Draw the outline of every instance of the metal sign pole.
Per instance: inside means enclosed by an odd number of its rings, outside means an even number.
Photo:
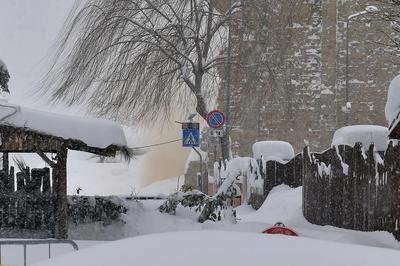
[[[201,178],[202,183],[201,185],[203,186],[204,182],[203,181],[204,176],[203,178],[203,169],[202,169],[203,167],[202,156],[200,152],[194,147],[191,148],[199,155],[200,161],[200,167],[199,167]],[[202,187],[201,186],[200,189],[203,193],[204,192],[204,188]]]
[[[230,115],[231,81],[231,48],[232,50],[231,43],[231,36],[232,18],[230,18],[228,22],[228,37],[227,58],[226,77],[225,100],[225,112],[226,120],[225,133],[221,140],[222,140],[222,156],[224,160],[226,159],[230,159],[229,148],[230,142],[229,144],[230,134]],[[230,0],[229,2],[230,4],[229,9],[232,5],[234,1]]]

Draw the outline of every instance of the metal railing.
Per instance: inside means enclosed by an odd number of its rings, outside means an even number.
[[[47,239],[46,239],[41,239],[43,240],[0,240],[0,266],[2,262],[1,258],[2,254],[1,249],[2,245],[22,245],[23,247],[24,259],[24,266],[26,266],[27,258],[26,252],[27,250],[27,245],[41,245],[48,244],[48,254],[49,260],[51,257],[51,244],[69,244],[73,247],[75,251],[79,250],[78,246],[74,241],[70,240]]]

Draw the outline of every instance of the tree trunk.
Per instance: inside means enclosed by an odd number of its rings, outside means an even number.
[[[197,104],[196,109],[197,113],[205,120],[207,119],[207,115],[208,113],[206,105],[204,99],[201,95],[196,95],[197,100]]]

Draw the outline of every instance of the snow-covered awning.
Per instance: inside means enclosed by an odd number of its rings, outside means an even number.
[[[122,127],[117,123],[110,121],[101,119],[85,118],[74,116],[57,114],[53,113],[36,110],[13,104],[4,101],[0,101],[0,127],[12,127],[28,131],[32,131],[44,135],[59,138],[71,144],[67,148],[82,150],[91,152],[97,150],[106,149],[110,147],[114,147],[114,149],[126,149],[126,139]],[[82,149],[77,146],[88,146]],[[76,145],[80,143],[83,145]]]

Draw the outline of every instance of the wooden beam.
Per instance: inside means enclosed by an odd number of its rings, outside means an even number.
[[[55,211],[56,219],[55,238],[60,239],[66,239],[68,236],[68,222],[67,207],[68,209],[67,202],[67,155],[68,151],[65,145],[57,154],[57,162],[54,168],[55,177],[54,178],[55,182],[56,206]]]
[[[38,151],[36,152],[50,167],[54,168],[56,167],[56,163],[49,158],[47,157],[45,153],[41,151]]]

